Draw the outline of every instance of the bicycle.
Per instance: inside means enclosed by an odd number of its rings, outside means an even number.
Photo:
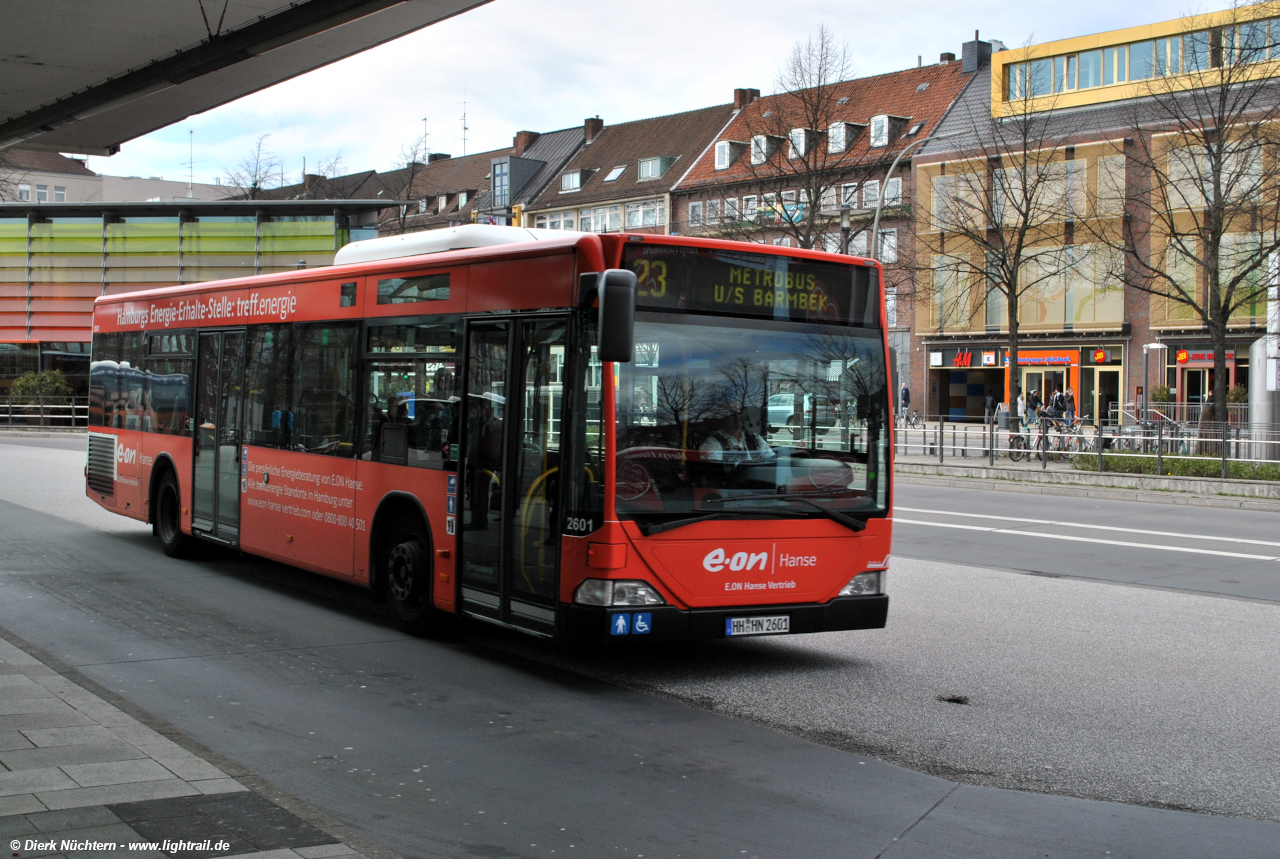
[[[1039,429],[1035,444],[1036,456],[1047,462],[1050,458],[1055,462],[1061,462],[1065,461],[1069,452],[1066,444],[1064,432],[1065,420],[1050,415],[1047,410],[1042,408],[1038,413],[1038,420]]]
[[[919,429],[924,427],[924,417],[917,411],[911,410],[907,410],[898,413],[897,417],[897,421],[899,428]]]

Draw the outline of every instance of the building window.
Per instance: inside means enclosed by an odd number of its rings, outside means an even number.
[[[66,186],[54,186],[53,202],[58,203],[66,203]]]
[[[556,230],[574,230],[575,214],[573,211],[554,212],[547,215],[540,215],[535,218],[535,227]]]
[[[493,162],[491,183],[493,202],[495,206],[504,208],[510,204],[509,167],[509,162],[503,161]]]
[[[887,182],[885,186],[883,206],[894,206],[902,204],[902,181],[901,177],[895,177]]]
[[[581,171],[573,171],[562,174],[560,188],[561,193],[580,190],[581,186]]]
[[[463,191],[458,193],[458,206],[459,210],[463,209],[467,205],[468,199],[468,192]]]
[[[729,168],[731,161],[731,145],[729,141],[718,141],[715,147],[715,156],[714,169],[719,170],[724,170]]]
[[[578,212],[579,228],[584,231],[588,231],[600,233],[621,230],[621,204],[608,206],[602,206],[591,209],[583,209]],[[572,226],[564,228],[571,230]]]
[[[843,122],[832,123],[828,130],[828,152],[833,153],[840,153],[845,151],[847,147],[847,125]]]
[[[628,229],[660,226],[665,223],[665,207],[662,200],[649,200],[640,202],[628,203],[625,208],[625,224]]]
[[[544,215],[535,216],[535,229],[548,229],[548,216]]]
[[[851,236],[849,244],[848,254],[850,255],[863,257],[867,256],[868,248],[868,231],[862,230]]]
[[[805,158],[808,152],[808,142],[809,134],[808,129],[792,129],[789,134],[788,143],[788,157],[791,159],[801,159]]]
[[[606,182],[614,182],[619,178],[626,169],[626,165],[616,166],[606,175],[603,181]]]
[[[775,246],[786,247],[791,247],[791,237],[779,237],[773,239],[771,243]]]
[[[884,115],[880,115],[872,118],[870,124],[870,145],[873,147],[880,147],[887,146],[889,142],[889,117]]]
[[[740,217],[737,198],[726,198],[724,201],[724,217],[726,221],[731,222],[739,221]]]
[[[886,229],[879,232],[879,239],[878,248],[879,258],[882,263],[895,263],[898,258],[898,233],[897,229]]]
[[[418,209],[417,207],[418,214],[425,214],[428,210],[428,200],[425,198],[423,198],[418,201]]]
[[[688,220],[691,225],[702,225],[704,216],[704,207],[701,201],[689,202],[688,213],[689,213]]]
[[[820,239],[823,250],[829,253],[841,253],[841,233],[826,233],[821,236]]]
[[[18,201],[31,201],[31,186],[27,184],[18,185]]]
[[[638,178],[641,180],[654,179],[659,178],[662,174],[662,166],[660,158],[648,158],[639,161],[638,172]]]
[[[758,198],[754,195],[742,196],[741,218],[752,221],[756,219],[758,215]]]
[[[848,183],[841,186],[841,206],[847,206],[853,208],[857,208],[858,204],[858,189],[859,187],[857,183]]]
[[[879,202],[879,194],[880,182],[877,180],[870,180],[862,184],[862,202],[863,208],[871,209],[876,207]]]
[[[720,214],[721,204],[719,199],[713,199],[706,202],[705,216],[707,225],[718,225],[720,221]]]
[[[764,163],[768,160],[769,154],[769,143],[767,135],[754,135],[751,140],[751,149],[750,160],[752,165],[759,165]]]
[[[47,203],[49,200],[49,190],[47,185],[36,185],[36,202],[43,203]]]
[[[437,196],[437,213],[440,214],[445,212],[447,208],[448,199],[447,195],[443,194]]]

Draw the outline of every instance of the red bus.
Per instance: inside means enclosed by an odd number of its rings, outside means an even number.
[[[101,507],[149,523],[167,555],[186,556],[208,541],[377,589],[403,627],[422,633],[450,612],[568,641],[612,638],[683,639],[884,627],[888,603],[884,587],[890,547],[891,420],[881,271],[874,262],[811,251],[671,236],[611,235],[469,226],[349,244],[330,267],[103,297],[95,304],[86,492]]]

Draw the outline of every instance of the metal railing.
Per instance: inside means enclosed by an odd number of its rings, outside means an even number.
[[[899,456],[924,456],[945,463],[948,458],[966,460],[985,459],[993,466],[998,458],[1006,463],[1026,463],[1046,469],[1052,463],[1088,470],[1227,478],[1241,471],[1246,479],[1280,479],[1280,425],[1257,427],[1233,421],[1203,421],[1192,424],[1157,418],[1132,424],[1096,427],[1043,418],[1033,424],[1001,428],[994,419],[927,416],[918,422],[899,419],[895,433],[895,453]],[[1266,466],[1262,470],[1248,466]]]
[[[88,425],[89,402],[87,397],[10,397],[0,398],[0,427],[16,429],[67,428],[84,427]]]
[[[1176,422],[1182,424],[1196,424],[1200,422],[1203,410],[1203,403],[1173,402],[1154,402],[1149,403],[1149,410],[1152,418]],[[1140,423],[1142,419],[1142,403],[1111,403],[1109,418],[1111,424],[1132,425]],[[1233,424],[1249,424],[1249,403],[1227,403],[1228,421]]]

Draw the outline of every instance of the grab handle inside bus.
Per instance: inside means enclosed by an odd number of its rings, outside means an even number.
[[[633,272],[620,269],[610,269],[600,274],[598,280],[599,317],[598,334],[599,359],[603,362],[630,362],[633,358],[635,313],[637,278]]]

